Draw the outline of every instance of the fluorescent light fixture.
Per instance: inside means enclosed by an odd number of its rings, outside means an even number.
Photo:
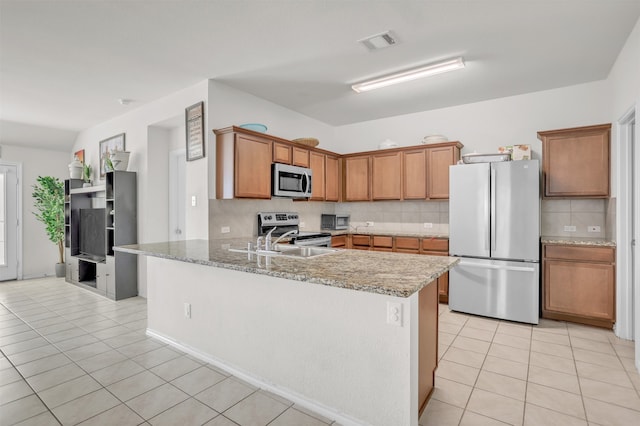
[[[409,81],[434,75],[464,68],[465,65],[462,57],[453,59],[392,74],[387,76],[366,81],[352,85],[353,90],[358,93]]]

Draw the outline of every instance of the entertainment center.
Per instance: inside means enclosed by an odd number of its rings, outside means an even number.
[[[65,179],[65,235],[66,281],[100,294],[114,300],[120,300],[137,295],[137,255],[128,253],[114,252],[113,247],[117,245],[137,244],[137,194],[136,173],[123,171],[106,172],[104,185],[84,187],[81,179]]]

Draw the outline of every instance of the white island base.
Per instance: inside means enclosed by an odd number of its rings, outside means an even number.
[[[344,425],[417,426],[420,409],[432,388],[437,354],[437,287],[434,281],[408,297],[398,297],[340,288],[271,276],[148,256],[146,260],[148,289],[148,334],[227,371],[257,386],[275,393]],[[388,311],[398,306],[401,325],[393,324]],[[186,315],[185,304],[190,304],[190,319]],[[422,375],[419,385],[419,362]]]

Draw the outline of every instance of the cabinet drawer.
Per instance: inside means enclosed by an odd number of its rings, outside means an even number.
[[[443,239],[429,238],[422,240],[422,249],[425,251],[440,251],[448,253],[449,249],[449,239]]]
[[[392,248],[393,246],[393,237],[389,236],[373,236],[373,246],[375,247],[379,247]]]
[[[396,237],[396,245],[397,249],[410,250],[419,250],[420,246],[418,238],[406,237]]]
[[[331,241],[332,248],[333,247],[345,247],[346,245],[346,236],[344,235],[339,235],[337,236],[332,236]]]
[[[353,235],[352,238],[352,245],[355,246],[365,246],[369,247],[370,245],[370,236],[366,235]]]
[[[582,247],[574,246],[552,245],[544,245],[544,257],[550,259],[557,259],[583,261],[615,263],[615,250],[610,247]]]

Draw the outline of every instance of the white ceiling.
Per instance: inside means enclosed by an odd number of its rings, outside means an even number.
[[[70,149],[75,133],[210,77],[334,126],[605,79],[640,14],[640,0],[393,0],[246,0],[172,1],[168,0],[0,1],[0,136],[3,143],[33,143],[33,139],[59,149]],[[349,89],[352,82],[459,55],[465,58],[467,69],[359,95]],[[367,51],[357,40],[390,29],[398,38],[397,46],[374,52]],[[55,128],[50,141],[42,141],[42,129]],[[134,104],[125,107],[116,102],[118,98],[134,99]],[[34,137],[27,130],[33,125]]]

